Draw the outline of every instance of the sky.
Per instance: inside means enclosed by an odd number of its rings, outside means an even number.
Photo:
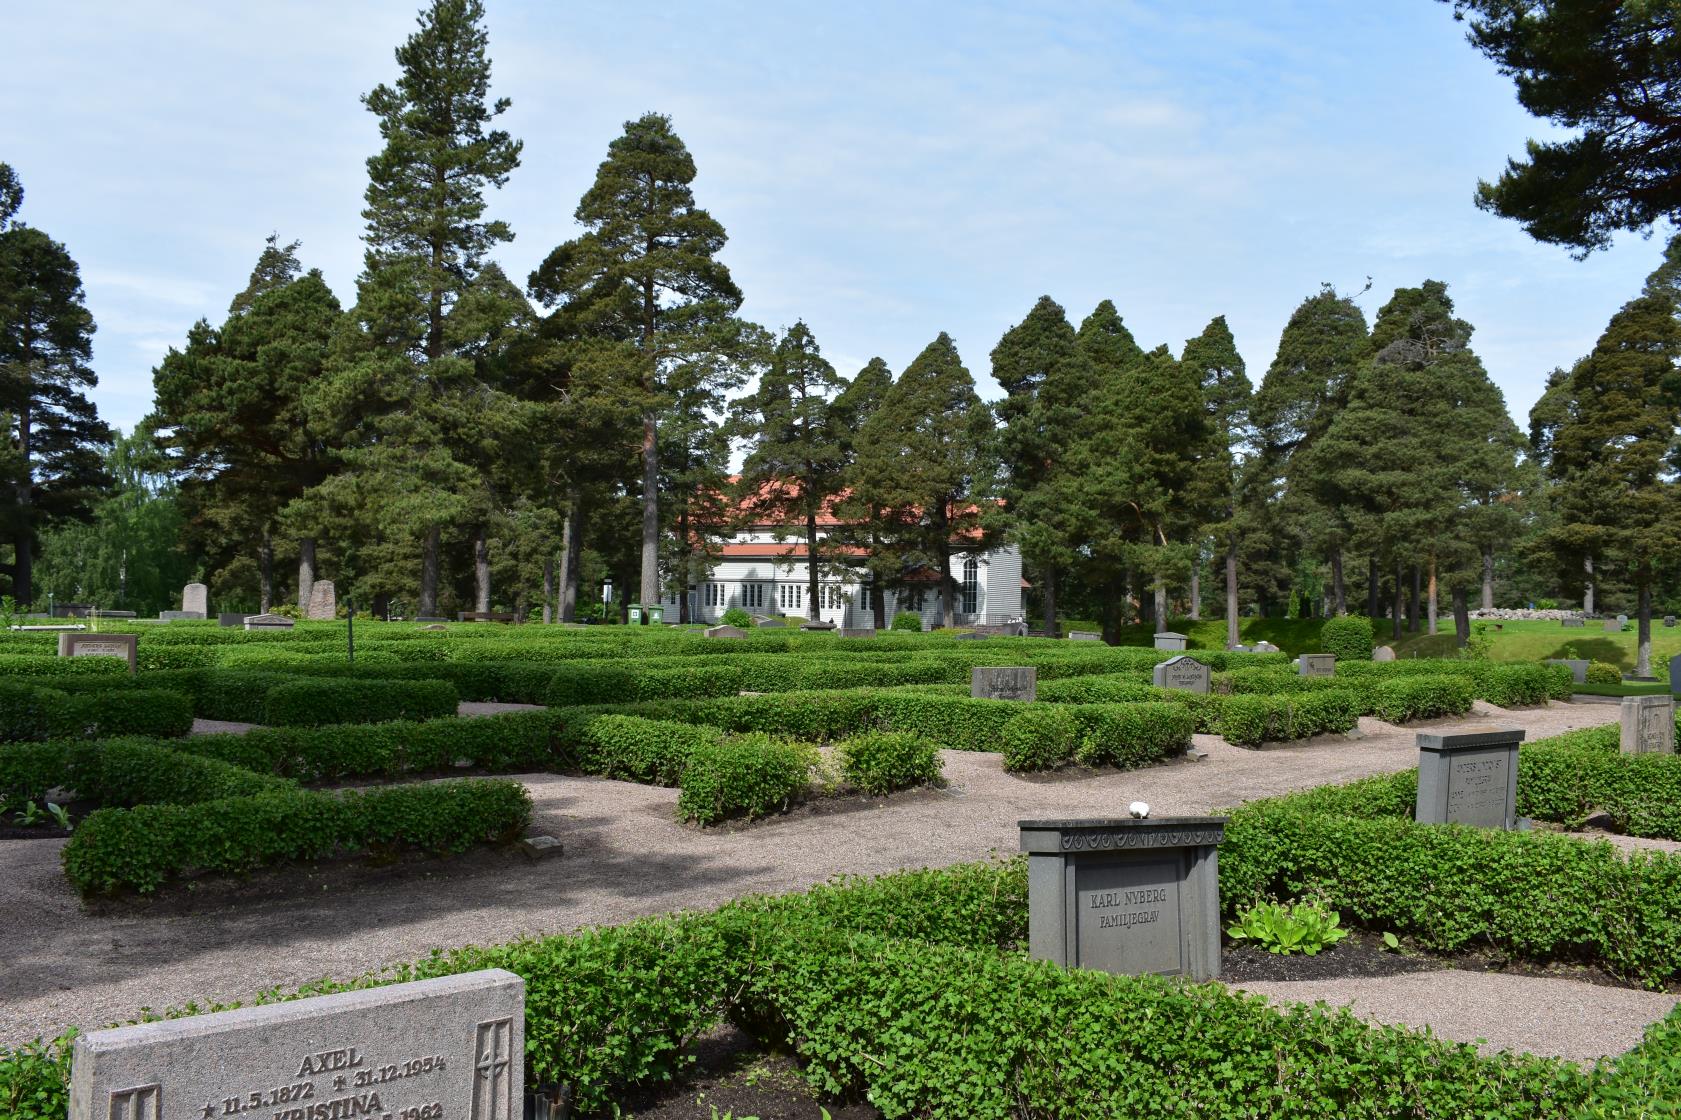
[[[1181,347],[1223,313],[1255,382],[1264,374],[1292,309],[1326,282],[1358,299],[1371,319],[1396,287],[1443,279],[1520,428],[1551,370],[1579,358],[1660,259],[1662,240],[1629,235],[1583,262],[1474,207],[1472,193],[1530,138],[1557,134],[1518,106],[1511,83],[1468,44],[1448,5],[1427,0],[1035,3],[921,2],[639,4],[547,0],[487,0],[493,93],[513,101],[500,123],[524,143],[522,165],[489,204],[517,235],[494,256],[518,280],[579,229],[571,215],[622,123],[651,110],[668,114],[698,163],[695,197],[730,233],[722,257],[746,296],[742,314],[773,329],[804,319],[839,372],[849,377],[874,355],[899,372],[942,330],[953,336],[984,397],[998,397],[988,354],[1042,293],[1052,295],[1076,322],[1111,298],[1141,345]],[[361,265],[362,196],[379,132],[359,96],[398,74],[392,51],[413,30],[418,0],[287,0],[263,5],[188,0],[5,2],[6,65],[0,68],[0,159],[13,164],[28,192],[19,218],[63,241],[80,265],[96,333],[97,404],[103,417],[127,430],[150,409],[152,368],[199,317],[220,323],[270,233],[293,240],[348,306]]]

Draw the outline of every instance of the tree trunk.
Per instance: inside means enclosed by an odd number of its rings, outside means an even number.
[[[1649,562],[1644,562],[1638,567],[1637,578],[1639,582],[1638,593],[1637,656],[1635,675],[1641,677],[1652,676],[1651,668],[1652,569]]]
[[[1584,559],[1584,565],[1586,578],[1583,602],[1584,614],[1593,615],[1595,611],[1594,599],[1595,593],[1593,560],[1591,556]]]
[[[1481,608],[1486,611],[1492,610],[1494,606],[1494,550],[1492,544],[1484,546],[1483,553],[1482,588],[1481,593]]]
[[[1347,615],[1347,600],[1342,551],[1340,547],[1333,550],[1331,555],[1332,577],[1332,599],[1331,608],[1336,616],[1341,617]]]
[[[562,622],[568,623],[576,621],[582,533],[582,494],[575,489],[569,494],[567,511],[563,524],[563,535],[559,584],[560,607],[559,616]]]
[[[316,573],[316,540],[312,537],[304,537],[299,540],[298,605],[300,611],[306,611],[308,606]]]
[[[1200,551],[1198,556],[1193,562],[1190,583],[1189,617],[1191,621],[1200,621]]]
[[[1382,605],[1380,579],[1377,558],[1373,555],[1368,562],[1367,613],[1369,618],[1375,620],[1381,617]]]
[[[659,540],[658,461],[655,417],[650,414],[645,417],[642,447],[643,484],[642,489],[643,522],[642,527],[640,584],[639,592],[641,602],[646,605],[659,602],[658,551]]]
[[[869,590],[869,599],[872,616],[872,624],[875,629],[880,630],[886,628],[885,607],[885,591],[872,572]]]
[[[812,622],[820,621],[818,548],[817,543],[817,517],[816,508],[807,510],[806,525],[807,547],[807,564],[808,570],[806,616]]]
[[[1402,636],[1402,623],[1404,611],[1403,601],[1404,593],[1404,587],[1403,566],[1397,560],[1395,574],[1393,605],[1392,640],[1399,640]]]
[[[491,608],[491,579],[487,529],[481,523],[474,531],[475,600],[475,611],[487,614]]]
[[[1450,591],[1455,628],[1456,646],[1461,649],[1467,648],[1470,635],[1470,625],[1467,590],[1461,586],[1456,586]]]
[[[269,532],[265,529],[262,536],[259,551],[259,597],[260,613],[268,614],[272,602],[273,592],[273,545]]]
[[[1054,565],[1047,565],[1042,574],[1044,586],[1044,628],[1047,637],[1054,638],[1058,637],[1057,612],[1057,574]]]
[[[950,571],[951,548],[950,542],[949,516],[943,502],[938,504],[935,527],[938,534],[937,565],[938,569],[941,625],[948,629],[955,626],[955,582]]]
[[[17,473],[14,488],[19,515],[14,543],[13,594],[20,606],[27,609],[33,604],[33,549],[35,528],[32,515],[33,491],[32,422],[30,364],[26,362],[19,366],[24,381],[18,415],[19,448],[21,468]]]
[[[678,589],[677,602],[679,624],[688,624],[689,616],[690,582],[694,572],[694,548],[690,538],[689,527],[689,514],[686,508],[679,513],[678,528],[678,546],[682,553],[682,562],[678,580]]]
[[[542,618],[545,625],[552,624],[554,620],[555,609],[555,561],[552,554],[545,557],[543,568],[543,613]]]
[[[1161,632],[1169,625],[1167,597],[1167,589],[1164,580],[1158,577],[1153,586],[1153,608],[1152,612],[1155,620],[1156,632]]]
[[[1407,630],[1411,633],[1417,633],[1419,629],[1419,622],[1422,587],[1422,575],[1420,567],[1416,563],[1411,566],[1411,587],[1408,601]]]
[[[1225,560],[1227,642],[1228,647],[1239,644],[1239,601],[1236,545],[1234,540],[1228,545]]]
[[[1437,631],[1438,615],[1438,589],[1436,557],[1432,554],[1428,563],[1427,606],[1428,634],[1434,635]]]
[[[428,529],[423,543],[421,580],[417,615],[430,617],[438,615],[438,588],[440,572],[440,550],[441,528],[434,526]]]

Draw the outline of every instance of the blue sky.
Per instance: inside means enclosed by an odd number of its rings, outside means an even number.
[[[898,372],[941,330],[951,333],[988,398],[990,348],[1046,292],[1076,321],[1110,297],[1142,344],[1180,346],[1224,313],[1257,383],[1292,309],[1323,282],[1358,291],[1370,317],[1397,286],[1444,279],[1520,426],[1550,369],[1579,357],[1659,258],[1661,242],[1632,236],[1582,262],[1471,206],[1473,186],[1548,127],[1523,113],[1507,80],[1466,43],[1447,6],[1427,0],[1291,3],[606,3],[488,0],[494,92],[514,101],[502,122],[525,143],[524,163],[491,206],[518,234],[496,257],[518,279],[576,230],[571,213],[622,122],[651,109],[670,114],[698,162],[697,197],[731,234],[724,258],[748,298],[743,314],[774,328],[805,318],[836,368],[848,376],[878,353]],[[126,429],[150,407],[150,369],[200,316],[219,322],[271,230],[293,240],[348,304],[361,263],[361,197],[378,130],[357,97],[395,74],[392,49],[412,30],[417,1],[56,3],[9,6],[0,157],[16,167],[28,191],[22,218],[65,242],[80,264],[97,332],[100,412]]]

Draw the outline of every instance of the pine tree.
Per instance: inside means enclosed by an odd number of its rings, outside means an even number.
[[[839,436],[843,460],[841,492],[835,504],[837,522],[830,534],[831,547],[849,552],[861,551],[868,580],[869,605],[874,628],[885,628],[885,591],[902,570],[899,558],[889,553],[881,535],[881,511],[858,498],[858,462],[862,451],[861,436],[894,384],[893,374],[882,358],[872,358],[837,396],[830,409]]]
[[[1575,365],[1570,380],[1570,409],[1553,434],[1549,473],[1562,485],[1561,520],[1555,538],[1562,553],[1606,558],[1627,573],[1638,595],[1638,676],[1651,675],[1651,594],[1662,572],[1681,560],[1681,507],[1669,462],[1681,418],[1671,386],[1681,359],[1681,323],[1673,291],[1656,285],[1615,313],[1591,354]]]
[[[90,364],[94,321],[87,309],[76,263],[61,243],[14,219],[23,197],[21,186],[9,166],[0,163],[0,417],[5,417],[4,437],[10,449],[4,495],[0,499],[0,540],[12,544],[12,562],[0,568],[11,576],[11,593],[24,605],[34,601],[33,566],[36,541],[52,525],[66,521],[86,521],[99,494],[110,485],[100,457],[112,434],[86,393],[98,384]]]
[[[1077,334],[1078,349],[1088,362],[1092,402],[1081,430],[1071,440],[1066,458],[1073,476],[1068,481],[1073,493],[1058,500],[1066,509],[1077,510],[1074,535],[1084,542],[1082,549],[1084,574],[1100,598],[1105,639],[1114,640],[1118,626],[1126,622],[1125,607],[1133,591],[1132,559],[1137,541],[1137,527],[1130,519],[1124,523],[1092,521],[1090,502],[1102,496],[1106,486],[1128,486],[1122,464],[1103,461],[1101,457],[1082,459],[1078,451],[1103,444],[1117,445],[1123,433],[1101,430],[1104,425],[1119,422],[1112,412],[1105,414],[1097,407],[1131,396],[1137,369],[1146,357],[1111,301],[1105,299],[1083,320]]]
[[[614,141],[575,214],[586,234],[556,248],[538,271],[544,280],[536,292],[546,303],[567,305],[579,329],[626,341],[638,354],[637,387],[643,399],[641,457],[642,534],[640,596],[651,603],[659,596],[659,427],[663,412],[683,393],[724,372],[718,359],[742,344],[741,328],[732,319],[743,298],[717,255],[726,241],[724,227],[694,203],[695,162],[665,116],[651,113],[626,124],[624,133]]]
[[[1197,378],[1207,416],[1210,444],[1203,457],[1204,472],[1198,480],[1208,491],[1204,500],[1219,514],[1203,531],[1211,533],[1224,555],[1227,634],[1228,647],[1239,643],[1238,558],[1240,487],[1244,459],[1252,440],[1249,416],[1253,389],[1224,316],[1217,316],[1196,339],[1187,340],[1180,363]],[[1198,596],[1193,591],[1192,602],[1195,608]]]
[[[932,572],[938,584],[942,625],[955,626],[955,583],[949,566],[953,556],[983,553],[991,543],[984,531],[978,499],[985,491],[993,476],[991,413],[975,392],[974,383],[949,336],[942,332],[904,371],[860,432],[855,497],[867,507],[881,511],[883,536],[909,567]]]
[[[780,339],[754,393],[737,402],[738,429],[746,434],[746,449],[738,486],[742,512],[756,524],[798,524],[806,547],[807,569],[806,616],[815,622],[820,616],[820,571],[832,568],[833,557],[818,535],[819,521],[844,486],[846,460],[844,443],[834,415],[834,401],[844,384],[824,358],[807,325],[799,321]]]

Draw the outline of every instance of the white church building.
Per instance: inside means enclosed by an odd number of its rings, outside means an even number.
[[[771,525],[747,525],[720,547],[718,558],[705,579],[688,589],[690,620],[714,623],[731,607],[740,607],[755,615],[806,617],[809,588],[806,544],[799,530]],[[1019,550],[1013,545],[973,554],[951,556],[950,571],[955,583],[955,625],[1000,625],[1024,618],[1022,567]],[[874,624],[869,592],[870,575],[862,564],[862,549],[851,550],[861,561],[856,567],[830,561],[824,565],[819,577],[819,620],[840,627],[869,627]],[[885,591],[885,624],[890,625],[896,615],[910,611],[921,616],[924,630],[941,625],[938,582],[932,570],[909,574],[904,587]],[[668,598],[662,602],[667,623],[678,618],[678,602]],[[819,538],[837,523],[828,515],[819,520]]]

